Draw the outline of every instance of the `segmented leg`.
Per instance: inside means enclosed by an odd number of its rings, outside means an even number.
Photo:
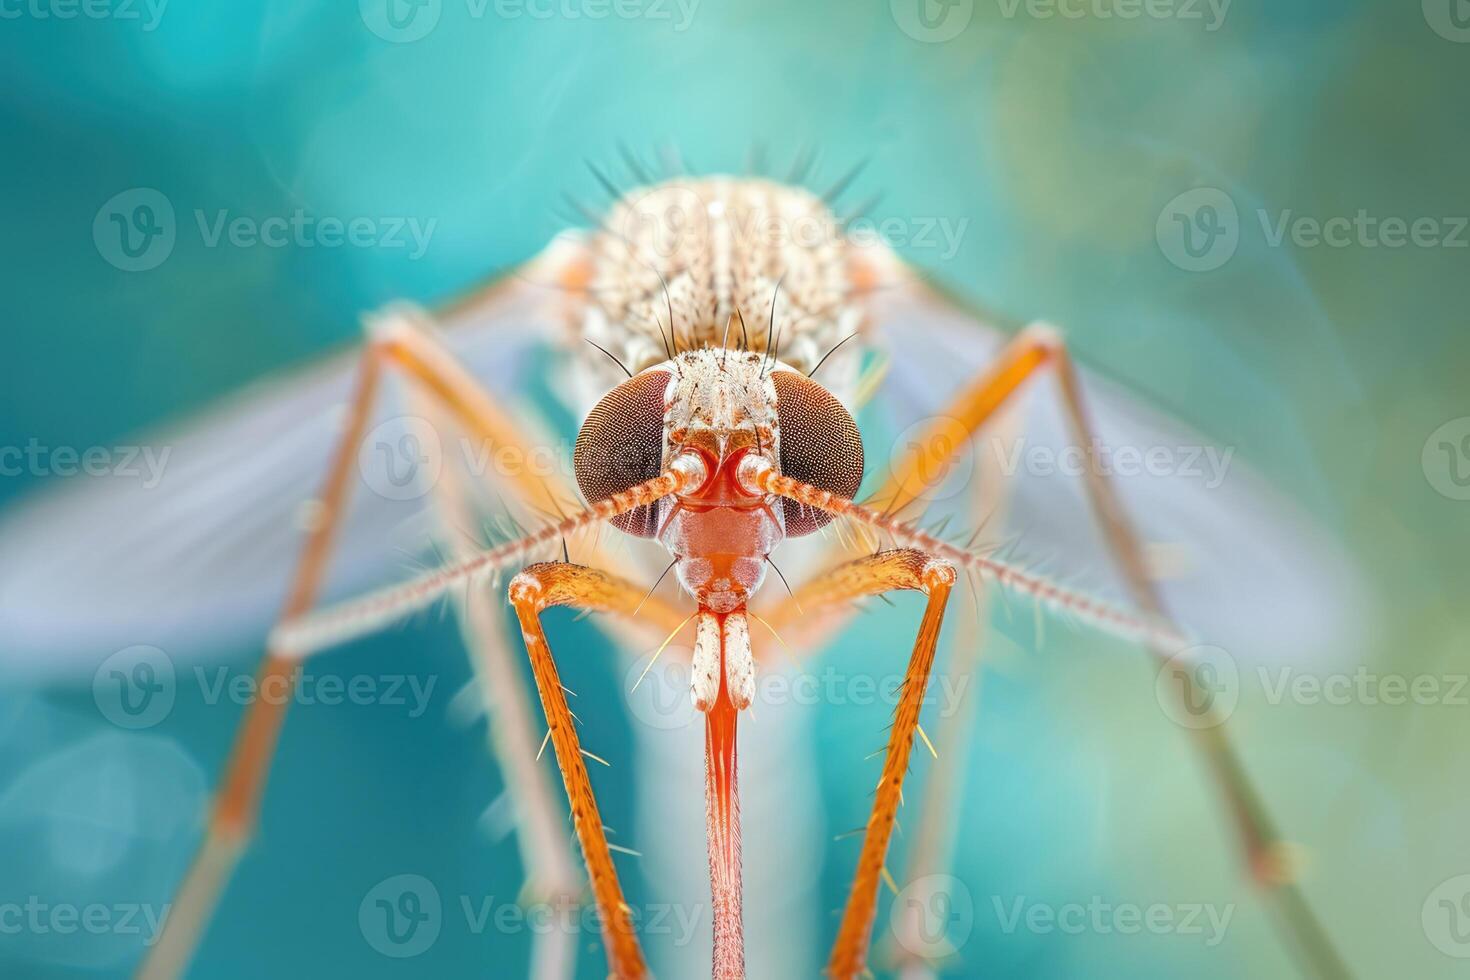
[[[520,623],[556,757],[570,803],[575,832],[580,843],[600,918],[612,976],[630,979],[646,975],[647,969],[620,885],[574,723],[540,617],[543,611],[556,605],[579,609],[631,613],[643,598],[644,591],[623,580],[584,566],[557,562],[531,565],[510,581],[509,596]]]
[[[247,709],[220,788],[217,793],[202,844],[175,895],[172,911],[157,942],[151,947],[139,967],[138,976],[150,980],[177,977],[184,969],[252,832],[267,771],[276,746],[289,698],[255,698]],[[314,604],[348,496],[349,476],[381,382],[381,360],[375,351],[365,351],[346,426],[329,465],[320,499],[321,516],[308,533],[283,610],[283,618],[303,613]],[[269,651],[258,675],[261,691],[269,682],[289,691],[295,661]]]
[[[385,365],[403,370],[457,424],[494,445],[523,447],[517,428],[460,366],[410,320],[400,317],[379,324],[362,356],[358,379],[341,438],[334,449],[319,499],[318,517],[308,532],[280,618],[283,624],[303,615],[314,607],[349,497],[351,473],[377,398]],[[157,943],[151,947],[138,968],[142,978],[172,978],[183,972],[253,831],[266,780],[290,698],[255,699],[247,709],[208,821],[205,837],[176,894],[172,912]],[[272,643],[258,674],[262,689],[289,691],[299,653]],[[544,495],[545,488],[526,474],[514,489]],[[556,859],[542,856],[543,864]],[[529,740],[523,732],[516,740]]]
[[[923,592],[928,599],[912,652],[891,729],[883,767],[847,904],[827,968],[834,978],[856,977],[864,971],[877,905],[877,897],[919,719],[948,599],[957,576],[952,563],[909,548],[870,555],[821,575],[797,591],[796,598],[804,608],[814,611],[865,596],[906,589]]]
[[[1064,597],[1065,590],[1041,578],[959,549],[893,517],[928,485],[922,475],[935,471],[959,447],[949,438],[935,438],[948,431],[948,423],[940,423],[918,440],[918,449],[876,496],[886,504],[881,512],[845,501],[767,470],[758,474],[754,459],[743,480],[748,487],[785,496],[888,532],[898,540],[938,554],[1089,621],[1141,641],[1157,659],[1166,660],[1183,644],[1180,632],[1167,613],[1147,565],[1141,543],[1111,483],[1094,458],[1096,444],[1075,368],[1061,339],[1051,327],[1030,327],[1011,342],[987,371],[956,398],[944,414],[961,422],[967,434],[973,434],[1043,367],[1055,368],[1073,441],[1088,455],[1085,480],[1090,505],[1142,615],[1136,618],[1081,597]],[[1309,973],[1325,977],[1348,977],[1348,971],[1309,904],[1288,873],[1283,842],[1230,742],[1223,718],[1211,718],[1194,732],[1234,823],[1251,877],[1275,899],[1280,913],[1275,919]],[[1182,671],[1179,697],[1214,710],[1213,701],[1194,688],[1197,679]]]

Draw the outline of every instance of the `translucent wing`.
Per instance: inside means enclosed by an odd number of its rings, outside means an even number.
[[[159,479],[81,478],[42,489],[0,515],[0,664],[6,671],[61,672],[89,668],[116,649],[140,643],[158,646],[184,661],[260,638],[280,608],[301,543],[304,506],[318,493],[357,373],[358,355],[355,349],[284,377],[265,380],[225,399],[198,418],[143,440],[159,463]],[[323,595],[340,596],[400,575],[430,540],[425,473],[413,471],[416,454],[426,453],[424,425],[408,415],[391,376],[385,380],[352,481],[350,504]],[[565,242],[439,320],[444,343],[488,389],[503,397],[521,385],[550,337],[553,265],[568,260]]]
[[[1240,661],[1348,656],[1362,644],[1365,603],[1350,561],[1310,516],[1271,489],[1234,453],[1166,418],[1117,385],[1083,369],[1082,382],[1099,441],[1127,513],[1141,533],[1158,568],[1168,609],[1194,637],[1225,648]],[[949,531],[973,528],[981,516],[967,512],[973,498],[965,483],[985,469],[1013,482],[1003,537],[1014,535],[1016,561],[1041,568],[1058,579],[1127,604],[1127,592],[1090,511],[1054,375],[1044,371],[1017,399],[1011,439],[972,438],[949,473],[941,474],[923,512],[925,524],[950,516]],[[874,326],[891,361],[880,393],[878,419],[894,419],[870,454],[870,489],[889,473],[890,448],[915,435],[920,422],[942,414],[955,395],[972,382],[1009,336],[926,286],[915,281],[878,296]]]

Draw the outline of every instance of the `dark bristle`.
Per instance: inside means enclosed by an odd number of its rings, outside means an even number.
[[[829,357],[838,349],[858,335],[857,333],[853,333],[844,338],[827,351],[808,374],[808,378],[812,378]]]
[[[615,202],[621,199],[625,194],[617,186],[613,184],[599,168],[589,160],[584,162],[594,177]]]
[[[640,162],[625,143],[619,141],[618,149],[626,167],[635,179],[642,185],[648,185],[653,183],[651,178]]]
[[[588,338],[587,337],[586,342],[604,354],[614,362],[629,378],[633,378],[633,374],[622,361],[605,348]]]
[[[799,151],[785,182],[789,184],[798,185],[802,183],[810,173],[816,157],[816,153],[809,144]]]
[[[673,353],[671,358],[679,353],[679,349],[676,325],[672,305],[671,295],[665,278],[659,270],[654,270],[660,281],[666,300],[666,306],[669,318],[669,329],[673,345]]]
[[[774,334],[774,319],[779,292],[785,273],[776,282],[773,292],[766,343],[763,353],[763,359],[762,374],[764,374],[770,362],[770,355],[773,348]]]
[[[824,203],[831,205],[851,184],[863,171],[870,162],[871,157],[864,157],[854,166],[828,188],[829,189],[820,196]]]

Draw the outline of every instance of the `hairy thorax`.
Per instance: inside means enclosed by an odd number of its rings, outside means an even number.
[[[837,220],[820,198],[806,190],[759,179],[710,178],[676,180],[632,191],[613,206],[591,243],[592,264],[584,336],[616,355],[634,373],[668,358],[671,351],[710,346],[765,351],[768,344],[778,348],[781,361],[806,372],[837,342],[855,330],[859,320],[849,265],[852,251]]]

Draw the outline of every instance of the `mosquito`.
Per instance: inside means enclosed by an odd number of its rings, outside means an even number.
[[[361,353],[251,393],[179,435],[172,483],[152,498],[82,490],[19,509],[4,526],[11,561],[0,575],[32,616],[14,634],[33,646],[83,644],[132,621],[194,637],[207,625],[244,635],[278,596],[274,559],[296,541],[298,552],[260,669],[262,682],[288,683],[297,663],[447,601],[455,604],[484,686],[496,690],[491,746],[518,798],[520,848],[540,894],[579,894],[581,877],[560,837],[561,809],[537,761],[548,742],[559,769],[612,976],[635,978],[649,973],[599,809],[579,732],[541,615],[562,606],[662,633],[693,626],[690,697],[704,719],[706,839],[713,925],[712,976],[725,980],[746,974],[737,731],[763,661],[788,629],[815,645],[833,634],[861,600],[907,589],[924,600],[828,971],[839,979],[863,975],[915,740],[934,750],[919,716],[954,593],[1032,603],[1044,615],[1129,640],[1163,664],[1187,654],[1194,637],[1174,618],[1171,599],[1210,622],[1239,621],[1252,598],[1300,590],[1319,568],[1265,501],[1245,491],[1183,497],[1152,484],[1125,494],[1098,459],[1107,438],[1135,439],[1149,412],[1076,366],[1060,331],[1037,324],[1008,335],[912,270],[880,239],[857,240],[832,205],[851,177],[822,194],[801,187],[804,177],[649,175],[631,158],[632,189],[604,182],[614,202],[583,232],[567,232],[524,266],[434,313],[398,305],[370,317]],[[550,515],[536,528],[514,524],[487,547],[450,533],[439,564],[403,581],[372,584],[365,548],[405,516],[382,494],[351,507],[354,471],[386,404],[408,405],[439,428],[528,453],[541,436],[497,390],[513,386],[527,338],[559,348],[567,379],[593,393],[572,452],[575,489],[524,471],[497,480],[493,492]],[[1018,424],[1024,395],[1045,394],[1044,416],[1085,459],[1079,501],[1051,494],[1035,524],[1068,558],[1084,548],[1072,529],[1090,516],[1121,590],[1116,599],[1073,586],[998,547],[970,496],[955,505],[966,531],[934,523],[935,488],[982,434]],[[206,834],[140,977],[174,977],[184,970],[252,834],[286,706],[276,698],[249,706],[208,818]],[[1194,728],[1252,881],[1262,888],[1305,973],[1345,977],[1346,969],[1294,880],[1283,844],[1195,673],[1183,670],[1176,695],[1207,722]],[[890,467],[867,465],[855,408],[889,385],[905,385],[929,401]],[[1273,555],[1221,587],[1208,560],[1183,587],[1169,583],[1149,543],[1212,536],[1242,564]],[[428,499],[442,527],[472,525],[486,481],[447,468]],[[94,601],[92,613],[58,637],[39,583],[59,580],[64,568],[71,590]],[[547,733],[514,694],[521,652],[529,661]],[[524,644],[517,652],[503,639],[504,597]],[[50,533],[61,525],[89,529],[74,546]],[[313,496],[303,481],[324,454],[326,472]],[[660,592],[661,569],[678,583],[677,599]],[[947,814],[923,815],[931,843]],[[1006,496],[1010,483],[984,481],[992,495]]]

